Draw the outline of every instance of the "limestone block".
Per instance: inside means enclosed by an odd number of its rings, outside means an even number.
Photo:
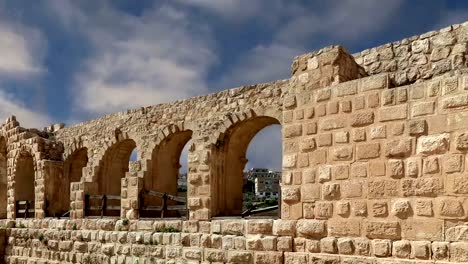
[[[305,252],[315,253],[319,253],[320,251],[320,241],[318,240],[306,239]]]
[[[348,238],[339,238],[337,242],[338,253],[341,254],[348,255],[352,255],[354,252],[354,244],[352,239]]]
[[[374,113],[371,111],[361,111],[352,114],[350,123],[352,127],[360,127],[369,125],[373,123],[374,121]]]
[[[368,197],[371,198],[379,198],[394,197],[398,196],[398,183],[397,181],[389,180],[380,180],[375,179],[377,180],[369,180],[368,185]],[[410,190],[413,191],[413,189]]]
[[[309,152],[315,149],[316,147],[316,145],[315,138],[305,138],[303,139],[302,139],[300,144],[301,150],[301,151],[305,152]]]
[[[292,138],[297,137],[302,135],[302,125],[300,124],[291,124],[293,125],[288,125],[283,129],[284,137],[287,138]]]
[[[312,202],[320,199],[321,195],[321,185],[319,184],[303,184],[301,187],[301,194],[302,201],[307,202]]]
[[[387,239],[397,239],[401,238],[401,229],[399,223],[397,222],[385,221],[387,222],[373,221],[369,221],[366,226],[366,235],[368,238]]]
[[[347,161],[352,160],[353,156],[353,147],[351,146],[343,146],[345,147],[341,147],[333,148],[331,151],[331,155],[333,160],[336,161]]]
[[[325,237],[327,238],[323,238],[320,240],[320,244],[321,252],[323,253],[336,254],[337,252],[336,238],[332,237]]]
[[[411,43],[411,48],[412,52],[417,53],[425,53],[429,52],[429,50],[430,44],[429,39],[424,39],[422,40],[417,40]]]
[[[288,253],[284,253],[284,257],[285,263],[298,264],[304,263],[308,263],[308,254],[303,253],[291,252],[286,252]]]
[[[341,189],[341,193],[343,198],[358,198],[363,196],[363,183],[359,181],[346,181],[341,184],[342,188]]]
[[[380,144],[378,143],[370,143],[368,144],[362,144],[356,145],[356,155],[357,159],[362,160],[372,159],[377,158],[380,156]]]
[[[304,124],[305,134],[308,135],[312,135],[317,133],[317,123],[315,122],[309,122]]]
[[[421,166],[421,159],[416,157],[417,158],[410,158],[406,160],[406,175],[408,175],[410,177],[418,177]]]
[[[431,61],[438,61],[444,59],[448,57],[450,53],[450,48],[446,47],[437,47],[439,48],[434,48],[431,54]]]
[[[294,236],[296,231],[296,221],[294,220],[274,220],[273,225],[273,233],[274,235],[283,236]]]
[[[227,256],[227,261],[230,263],[236,263],[240,264],[253,263],[253,256],[252,252],[248,251],[239,251],[229,250]]]
[[[340,197],[340,185],[337,183],[328,183],[322,185],[322,191],[323,199],[328,200],[339,199]]]
[[[184,248],[182,253],[185,259],[189,260],[200,261],[202,260],[202,256],[203,254],[202,249],[196,249],[188,248]]]
[[[459,150],[464,151],[468,150],[468,133],[462,133],[457,136],[456,144],[456,148]]]
[[[466,242],[455,242],[450,244],[449,251],[450,261],[457,262],[467,262],[468,260],[468,243]]]
[[[442,100],[441,104],[443,109],[447,109],[463,107],[468,105],[468,95],[462,94],[464,95],[456,95],[452,96],[442,99]]]
[[[317,219],[327,219],[332,217],[333,215],[333,203],[331,202],[317,202],[316,204],[315,211],[315,215]]]
[[[315,220],[306,220],[302,219],[304,220],[298,220],[296,225],[297,235],[301,237],[310,238],[321,238],[325,236],[326,236],[326,234],[325,221]]]
[[[332,134],[328,133],[324,134],[319,134],[317,138],[317,145],[320,147],[331,146],[332,144]]]
[[[426,216],[428,217],[433,216],[432,200],[425,200],[417,199],[415,205],[415,214],[418,216]]]
[[[282,188],[282,196],[281,196],[283,201],[289,203],[300,201],[301,197],[300,188],[298,187],[286,187],[286,186]]]
[[[331,89],[327,88],[325,88],[317,91],[316,97],[316,101],[319,102],[325,101],[330,99],[331,95]]]
[[[324,131],[328,131],[337,129],[344,128],[347,124],[348,119],[344,116],[336,116],[338,117],[327,118],[320,121],[320,123],[319,127]]]
[[[286,109],[288,109],[292,108],[296,106],[296,96],[294,95],[290,95],[292,96],[288,96],[284,98],[283,105]]]
[[[466,225],[457,225],[459,226],[455,226],[448,228],[445,232],[445,240],[451,242],[468,241],[468,226]]]
[[[347,165],[336,165],[338,166],[333,166],[333,175],[335,180],[341,180],[348,179],[349,177],[349,166]]]
[[[433,242],[432,245],[432,250],[431,248],[433,259],[438,260],[447,260],[448,258],[448,253],[449,243],[447,242]]]
[[[442,154],[444,153],[448,150],[450,141],[450,134],[446,133],[442,134],[425,136],[421,136],[418,140],[417,149],[417,153],[426,154],[424,155]]]
[[[255,252],[254,255],[254,263],[257,264],[282,264],[283,262],[283,256],[282,252],[275,252],[269,251],[271,252]]]
[[[331,180],[331,166],[328,165],[318,166],[318,179],[320,183],[326,182]]]
[[[413,105],[411,111],[412,116],[415,117],[423,116],[433,114],[434,112],[435,107],[435,103],[433,102],[421,102]]]
[[[358,142],[365,141],[366,139],[366,129],[364,128],[356,128],[358,129],[353,129],[353,140],[354,142]]]
[[[367,177],[367,168],[366,163],[355,163],[351,165],[350,174],[351,178],[363,178]]]
[[[284,155],[283,158],[283,168],[292,168],[296,167],[297,161],[297,155],[295,154],[291,154],[293,155]]]
[[[394,201],[392,209],[392,214],[400,218],[405,218],[409,217],[412,212],[411,206],[409,201],[404,199],[399,199],[395,201]]]
[[[427,131],[427,124],[426,120],[411,120],[410,123],[409,127],[410,129],[410,135],[415,136],[417,136],[425,134]]]
[[[221,230],[222,234],[235,235],[241,235],[245,233],[245,221],[241,220],[225,220],[221,222]]]
[[[438,157],[428,157],[424,159],[424,174],[435,174],[440,172],[439,159]]]
[[[388,214],[388,207],[387,202],[383,201],[376,201],[372,203],[371,209],[372,211],[372,215],[375,217],[386,217]]]
[[[439,206],[438,208],[440,216],[445,219],[449,219],[464,218],[466,214],[466,213],[461,200],[454,198],[441,198],[439,202]]]
[[[412,254],[414,258],[421,259],[429,259],[431,255],[430,248],[431,250],[431,243],[428,241],[412,241]]]
[[[403,161],[401,160],[390,160],[388,161],[387,170],[388,172],[390,177],[398,179],[403,177],[404,175],[404,170]]]
[[[387,107],[384,107],[379,110],[380,121],[384,122],[398,120],[406,119],[408,115],[408,108],[406,104],[401,105]]]
[[[365,78],[361,80],[361,90],[364,91],[374,90],[379,89],[383,89],[388,87],[388,75],[386,74],[380,74],[382,75],[377,75]]]
[[[277,250],[280,251],[287,252],[291,252],[292,250],[292,238],[288,236],[287,237],[283,236],[284,237],[278,237],[277,240]]]
[[[441,179],[437,178],[420,178],[416,179],[403,179],[401,186],[403,196],[423,196],[430,197],[435,196],[440,193],[443,188],[443,183]]]
[[[273,220],[248,220],[247,223],[247,234],[261,234],[268,235],[272,234],[273,226]]]
[[[391,253],[391,241],[387,240],[376,239],[372,241],[373,255],[377,257],[388,257]]]
[[[353,211],[355,216],[367,216],[367,205],[366,201],[362,201],[363,200],[359,201],[353,201],[352,206],[352,211]]]
[[[405,157],[410,155],[412,151],[412,141],[409,137],[405,139],[399,139],[388,141],[386,144],[386,148],[385,155],[388,157]]]
[[[336,206],[337,214],[344,217],[348,216],[350,213],[350,207],[349,202],[345,201],[339,201],[341,202],[337,202]]]
[[[405,240],[402,240],[398,241],[394,241],[393,244],[392,255],[399,258],[410,258],[411,254],[411,245],[410,241]]]
[[[330,219],[327,223],[328,227],[328,235],[330,236],[341,237],[356,237],[360,236],[361,232],[361,225],[360,220],[353,219],[343,220]]]
[[[446,156],[445,155],[444,164],[444,170],[446,173],[450,173],[459,172],[462,170],[463,162],[463,155],[459,154],[451,154]]]

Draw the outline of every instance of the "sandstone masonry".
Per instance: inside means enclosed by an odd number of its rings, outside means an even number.
[[[242,87],[204,96],[113,114],[65,128],[60,124],[41,130],[22,128],[14,116],[2,125],[0,143],[0,217],[4,218],[0,232],[0,251],[5,250],[6,263],[330,263],[468,263],[468,176],[466,163],[468,159],[468,24],[464,23],[350,55],[342,46],[332,46],[294,58],[291,79]],[[283,171],[281,185],[281,219],[218,219],[240,215],[242,208],[242,171],[247,161],[245,157],[248,144],[260,129],[273,124],[281,124],[283,134]],[[160,203],[158,199],[142,198],[144,193],[151,190],[176,195],[180,155],[183,147],[190,140],[187,194],[188,219],[162,220],[146,215],[142,208]],[[114,211],[102,219],[92,219],[90,197],[104,195],[111,198],[107,202]],[[138,161],[128,163],[133,149],[138,150]],[[68,211],[71,217],[66,220],[51,219]]]

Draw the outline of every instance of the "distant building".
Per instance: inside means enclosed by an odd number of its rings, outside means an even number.
[[[246,173],[247,179],[254,182],[255,186],[255,196],[262,198],[278,198],[279,196],[280,186],[281,172],[276,171],[272,171],[268,169],[262,168],[252,168]]]
[[[178,187],[178,192],[186,192],[187,190],[187,173],[182,173],[184,174],[179,174],[177,181]]]

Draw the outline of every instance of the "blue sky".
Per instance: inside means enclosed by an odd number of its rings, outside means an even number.
[[[0,119],[15,114],[23,126],[41,128],[51,123],[64,122],[68,125],[108,113],[146,105],[150,105],[226,89],[242,85],[288,78],[292,57],[331,44],[343,44],[351,53],[357,51],[468,20],[468,1],[416,0],[411,1],[397,0],[380,1],[368,0],[294,1],[290,0],[206,0],[129,1],[17,0],[0,0]],[[268,153],[276,153],[268,142],[279,138],[279,128],[264,131],[255,140],[254,145],[271,147],[252,147],[248,153],[262,165],[274,167],[279,164],[278,158],[269,158]]]

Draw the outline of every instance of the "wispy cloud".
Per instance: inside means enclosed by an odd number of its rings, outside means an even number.
[[[3,80],[8,79],[14,79],[18,78],[22,79],[34,76],[45,71],[43,64],[43,60],[45,55],[46,42],[39,30],[19,24],[11,23],[4,21],[0,21],[0,75]]]
[[[93,48],[91,55],[82,64],[82,70],[75,75],[74,93],[76,99],[75,104],[78,114],[86,114],[90,116],[119,111],[129,108],[155,104],[206,93],[207,89],[205,80],[208,70],[217,60],[210,31],[204,27],[191,24],[185,13],[166,5],[155,7],[146,11],[140,16],[134,16],[116,9],[109,5],[104,5],[96,12],[83,12],[73,15],[76,19],[74,28],[82,31]]]
[[[33,127],[42,129],[42,128],[51,124],[51,118],[47,114],[43,113],[30,109],[23,103],[17,99],[16,99],[14,95],[6,93],[0,89],[0,116],[4,119],[10,116],[15,115],[20,123],[22,127]],[[2,123],[4,120],[1,120]]]

